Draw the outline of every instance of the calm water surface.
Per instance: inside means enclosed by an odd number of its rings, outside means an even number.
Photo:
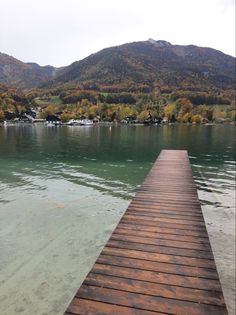
[[[232,209],[234,204],[235,152],[234,125],[198,126],[175,126],[151,127],[137,126],[49,127],[41,125],[21,125],[15,126],[0,127],[0,314],[62,314],[70,299],[88,271],[135,192],[144,179],[156,158],[162,149],[184,149],[188,151],[200,198],[203,205],[219,209]]]

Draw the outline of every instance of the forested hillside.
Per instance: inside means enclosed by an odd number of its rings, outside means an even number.
[[[85,117],[99,121],[121,121],[128,120],[143,122],[150,115],[156,119],[161,118],[173,122],[177,121],[182,122],[196,123],[216,121],[230,121],[235,120],[235,58],[210,48],[204,48],[191,45],[187,46],[173,45],[165,41],[148,40],[144,42],[135,42],[105,49],[67,67],[56,69],[52,67],[41,67],[35,64],[26,64],[4,54],[0,54],[0,82],[5,83],[0,86],[0,120],[20,118],[25,113],[35,109],[38,118],[44,118],[54,113],[64,121],[71,119]]]

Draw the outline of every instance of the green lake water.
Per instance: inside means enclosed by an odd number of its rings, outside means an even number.
[[[188,151],[196,184],[202,205],[210,211],[233,211],[235,186],[235,125],[214,125],[192,126],[177,125],[169,126],[104,126],[82,127],[77,126],[47,127],[43,125],[22,125],[0,127],[0,315],[31,314],[41,315],[62,314],[77,289],[104,245],[135,192],[147,174],[153,163],[162,149],[183,149]]]

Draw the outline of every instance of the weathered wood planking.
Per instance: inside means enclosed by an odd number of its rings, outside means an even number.
[[[86,315],[90,314],[135,315],[163,314],[196,315],[222,315],[227,313],[222,291],[196,189],[192,174],[187,152],[183,151],[163,150],[117,226],[87,277],[73,299],[65,314],[75,314]]]

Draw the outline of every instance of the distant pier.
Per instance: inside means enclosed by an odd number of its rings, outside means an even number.
[[[163,150],[130,204],[100,255],[67,309],[64,315],[93,315],[132,315],[179,314],[177,315],[219,315],[228,314],[226,308],[222,291],[198,196],[192,174],[187,152],[175,150]]]

